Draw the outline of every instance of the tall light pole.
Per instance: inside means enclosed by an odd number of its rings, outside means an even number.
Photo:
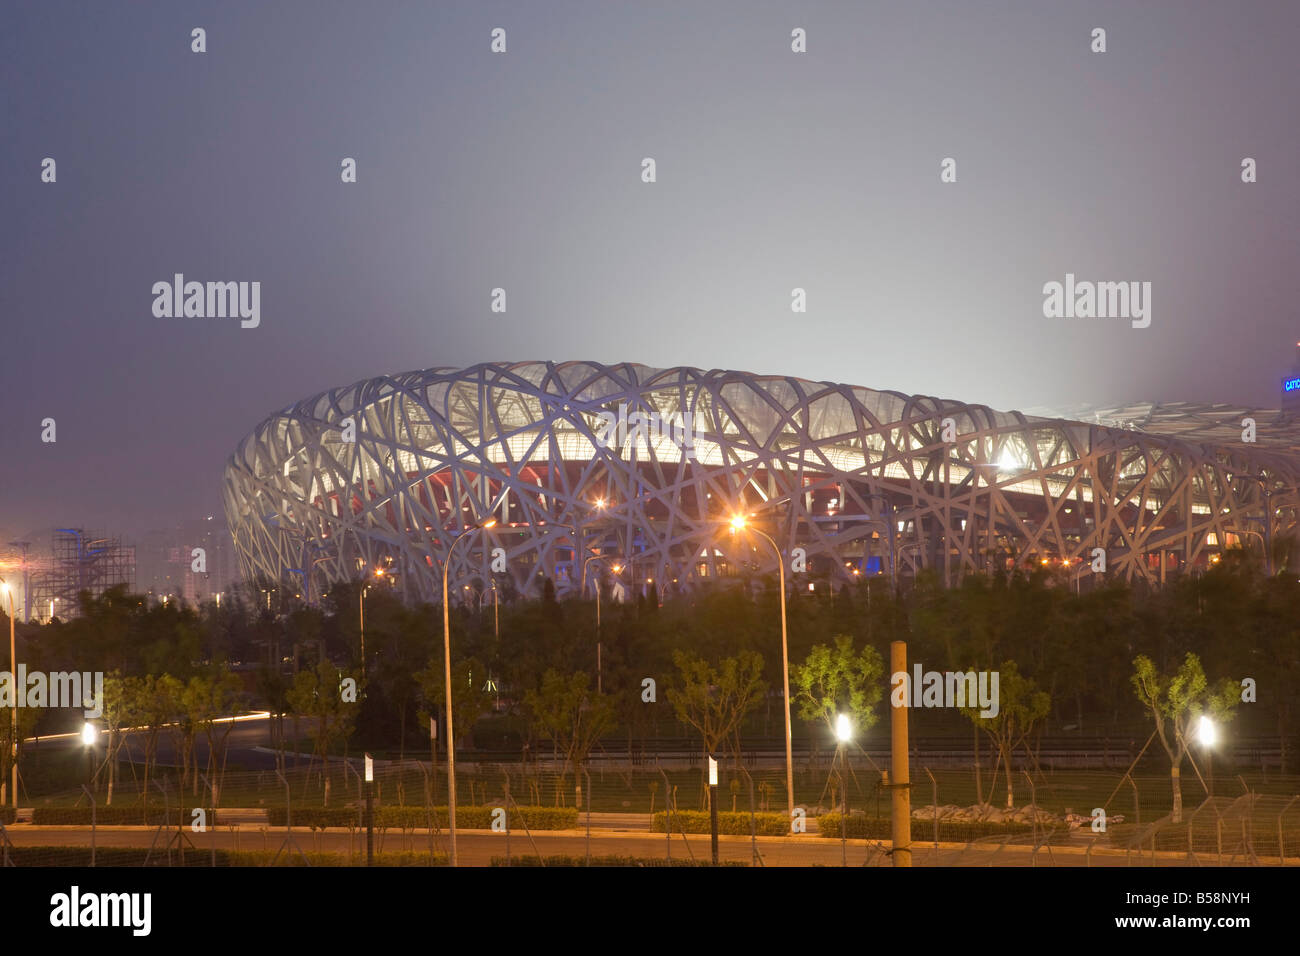
[[[602,694],[601,637],[601,582],[597,578],[596,585],[596,625],[597,647],[597,692]],[[603,559],[605,555],[598,554],[587,557],[584,561],[582,569],[582,577],[584,589],[587,565],[592,561]],[[621,568],[616,564],[614,568],[616,575]]]
[[[778,564],[780,589],[779,593],[781,622],[783,686],[784,719],[785,725],[786,781],[787,796],[788,825],[792,827],[794,818],[793,781],[792,736],[789,679],[787,623],[784,566],[784,558],[774,539],[759,529],[748,524],[745,517],[739,515],[731,519],[730,526],[734,532],[748,528],[759,535],[770,544],[776,556]]]
[[[454,746],[455,739],[452,712],[452,695],[448,579],[450,565],[455,547],[461,540],[469,537],[474,531],[492,528],[497,524],[495,518],[486,522],[466,528],[451,543],[443,566],[442,595],[444,626],[444,681],[446,728],[446,737],[449,795],[448,811],[451,854],[451,866],[456,867],[458,863],[455,817],[456,809],[455,759]]]
[[[10,664],[11,685],[14,691],[11,698],[11,730],[12,738],[11,745],[12,767],[11,792],[11,804],[16,810],[18,803],[18,745],[17,676],[14,609],[12,588],[0,577],[0,587],[8,597]]]
[[[841,804],[841,824],[842,866],[847,866],[847,832],[848,826],[846,762],[847,758],[846,744],[851,740],[852,734],[851,720],[847,714],[841,713],[837,715],[836,726],[837,749],[840,760]]]
[[[1213,797],[1212,749],[1217,741],[1217,728],[1214,722],[1208,715],[1201,714],[1196,731],[1198,741],[1201,745],[1206,759],[1208,781],[1207,790],[1208,796]]]
[[[359,592],[359,620],[360,642],[361,666],[363,681],[366,675],[366,660],[364,638],[364,597],[370,585],[367,583],[362,583]],[[377,578],[382,578],[384,574],[384,569],[376,569],[375,573]]]

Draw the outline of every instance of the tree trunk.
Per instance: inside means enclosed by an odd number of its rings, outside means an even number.
[[[1007,792],[1006,801],[1006,809],[1010,810],[1014,808],[1013,787],[1013,775],[1011,755],[1008,749],[999,742],[999,747],[1001,751],[1005,767],[1005,772]]]
[[[1171,823],[1181,823],[1182,813],[1182,799],[1180,785],[1180,768],[1174,765],[1171,769],[1172,794],[1173,798],[1171,817]]]
[[[983,805],[980,757],[980,741],[978,725],[972,723],[974,738],[973,742],[974,748],[974,762],[975,780],[977,795],[977,805]]]

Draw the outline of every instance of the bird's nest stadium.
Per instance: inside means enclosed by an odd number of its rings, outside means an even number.
[[[929,568],[950,586],[966,575],[1045,564],[1084,588],[1113,576],[1156,584],[1205,569],[1236,544],[1275,556],[1295,529],[1300,471],[1300,427],[1289,412],[1214,405],[1148,404],[1024,414],[946,400],[780,376],[574,361],[499,363],[382,376],[315,395],[267,418],[228,461],[222,494],[243,574],[295,586],[306,600],[317,600],[333,584],[383,572],[409,600],[441,600],[443,565],[454,541],[448,576],[453,595],[480,599],[490,589],[537,596],[548,577],[560,596],[591,590],[594,582],[664,595],[776,571],[779,548],[788,579],[807,589],[879,574],[900,583]],[[729,523],[738,514],[750,523],[738,533]]]

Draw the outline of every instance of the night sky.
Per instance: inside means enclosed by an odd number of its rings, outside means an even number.
[[[0,409],[0,543],[71,523],[129,535],[216,513],[225,459],[262,418],[309,394],[387,372],[508,360],[582,360],[729,368],[929,394],[1009,408],[1151,399],[1274,405],[1300,335],[1295,286],[1300,218],[1300,2],[737,2],[17,3],[0,7]],[[151,286],[179,272],[188,280],[261,282],[261,326],[244,330],[236,318],[155,318]],[[1153,322],[1043,317],[1043,285],[1068,274],[1094,281],[1150,281]],[[791,314],[792,288],[807,289],[808,313]],[[1241,182],[1242,158],[1258,161],[1258,183]],[[1107,53],[1090,52],[1092,28],[1106,28]],[[357,183],[341,183],[342,158],[357,159]],[[492,288],[506,288],[508,312],[490,311]],[[57,420],[57,443],[41,443],[41,419]],[[506,29],[507,53],[490,52],[492,28]],[[957,182],[939,182],[944,157],[957,160]],[[657,183],[641,182],[642,158],[656,159]],[[791,52],[793,28],[807,30],[807,53]],[[207,53],[191,52],[193,27],[205,28]],[[43,158],[56,159],[57,182],[41,182]]]

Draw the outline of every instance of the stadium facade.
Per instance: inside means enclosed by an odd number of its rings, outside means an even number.
[[[322,393],[269,416],[238,448],[227,465],[222,492],[243,575],[285,582],[315,601],[336,582],[355,581],[380,568],[410,600],[440,600],[442,561],[461,532],[493,521],[454,549],[449,575],[455,595],[482,601],[489,590],[536,595],[549,577],[559,594],[591,591],[594,581],[664,594],[776,570],[776,551],[760,534],[730,529],[729,519],[742,513],[780,547],[793,585],[808,588],[879,574],[901,582],[927,567],[948,584],[999,568],[1048,564],[1082,588],[1113,576],[1156,583],[1210,566],[1225,547],[1280,542],[1295,531],[1300,434],[1293,412],[1216,406],[1138,405],[1030,415],[952,401],[787,377],[622,364],[521,362],[386,375]]]

